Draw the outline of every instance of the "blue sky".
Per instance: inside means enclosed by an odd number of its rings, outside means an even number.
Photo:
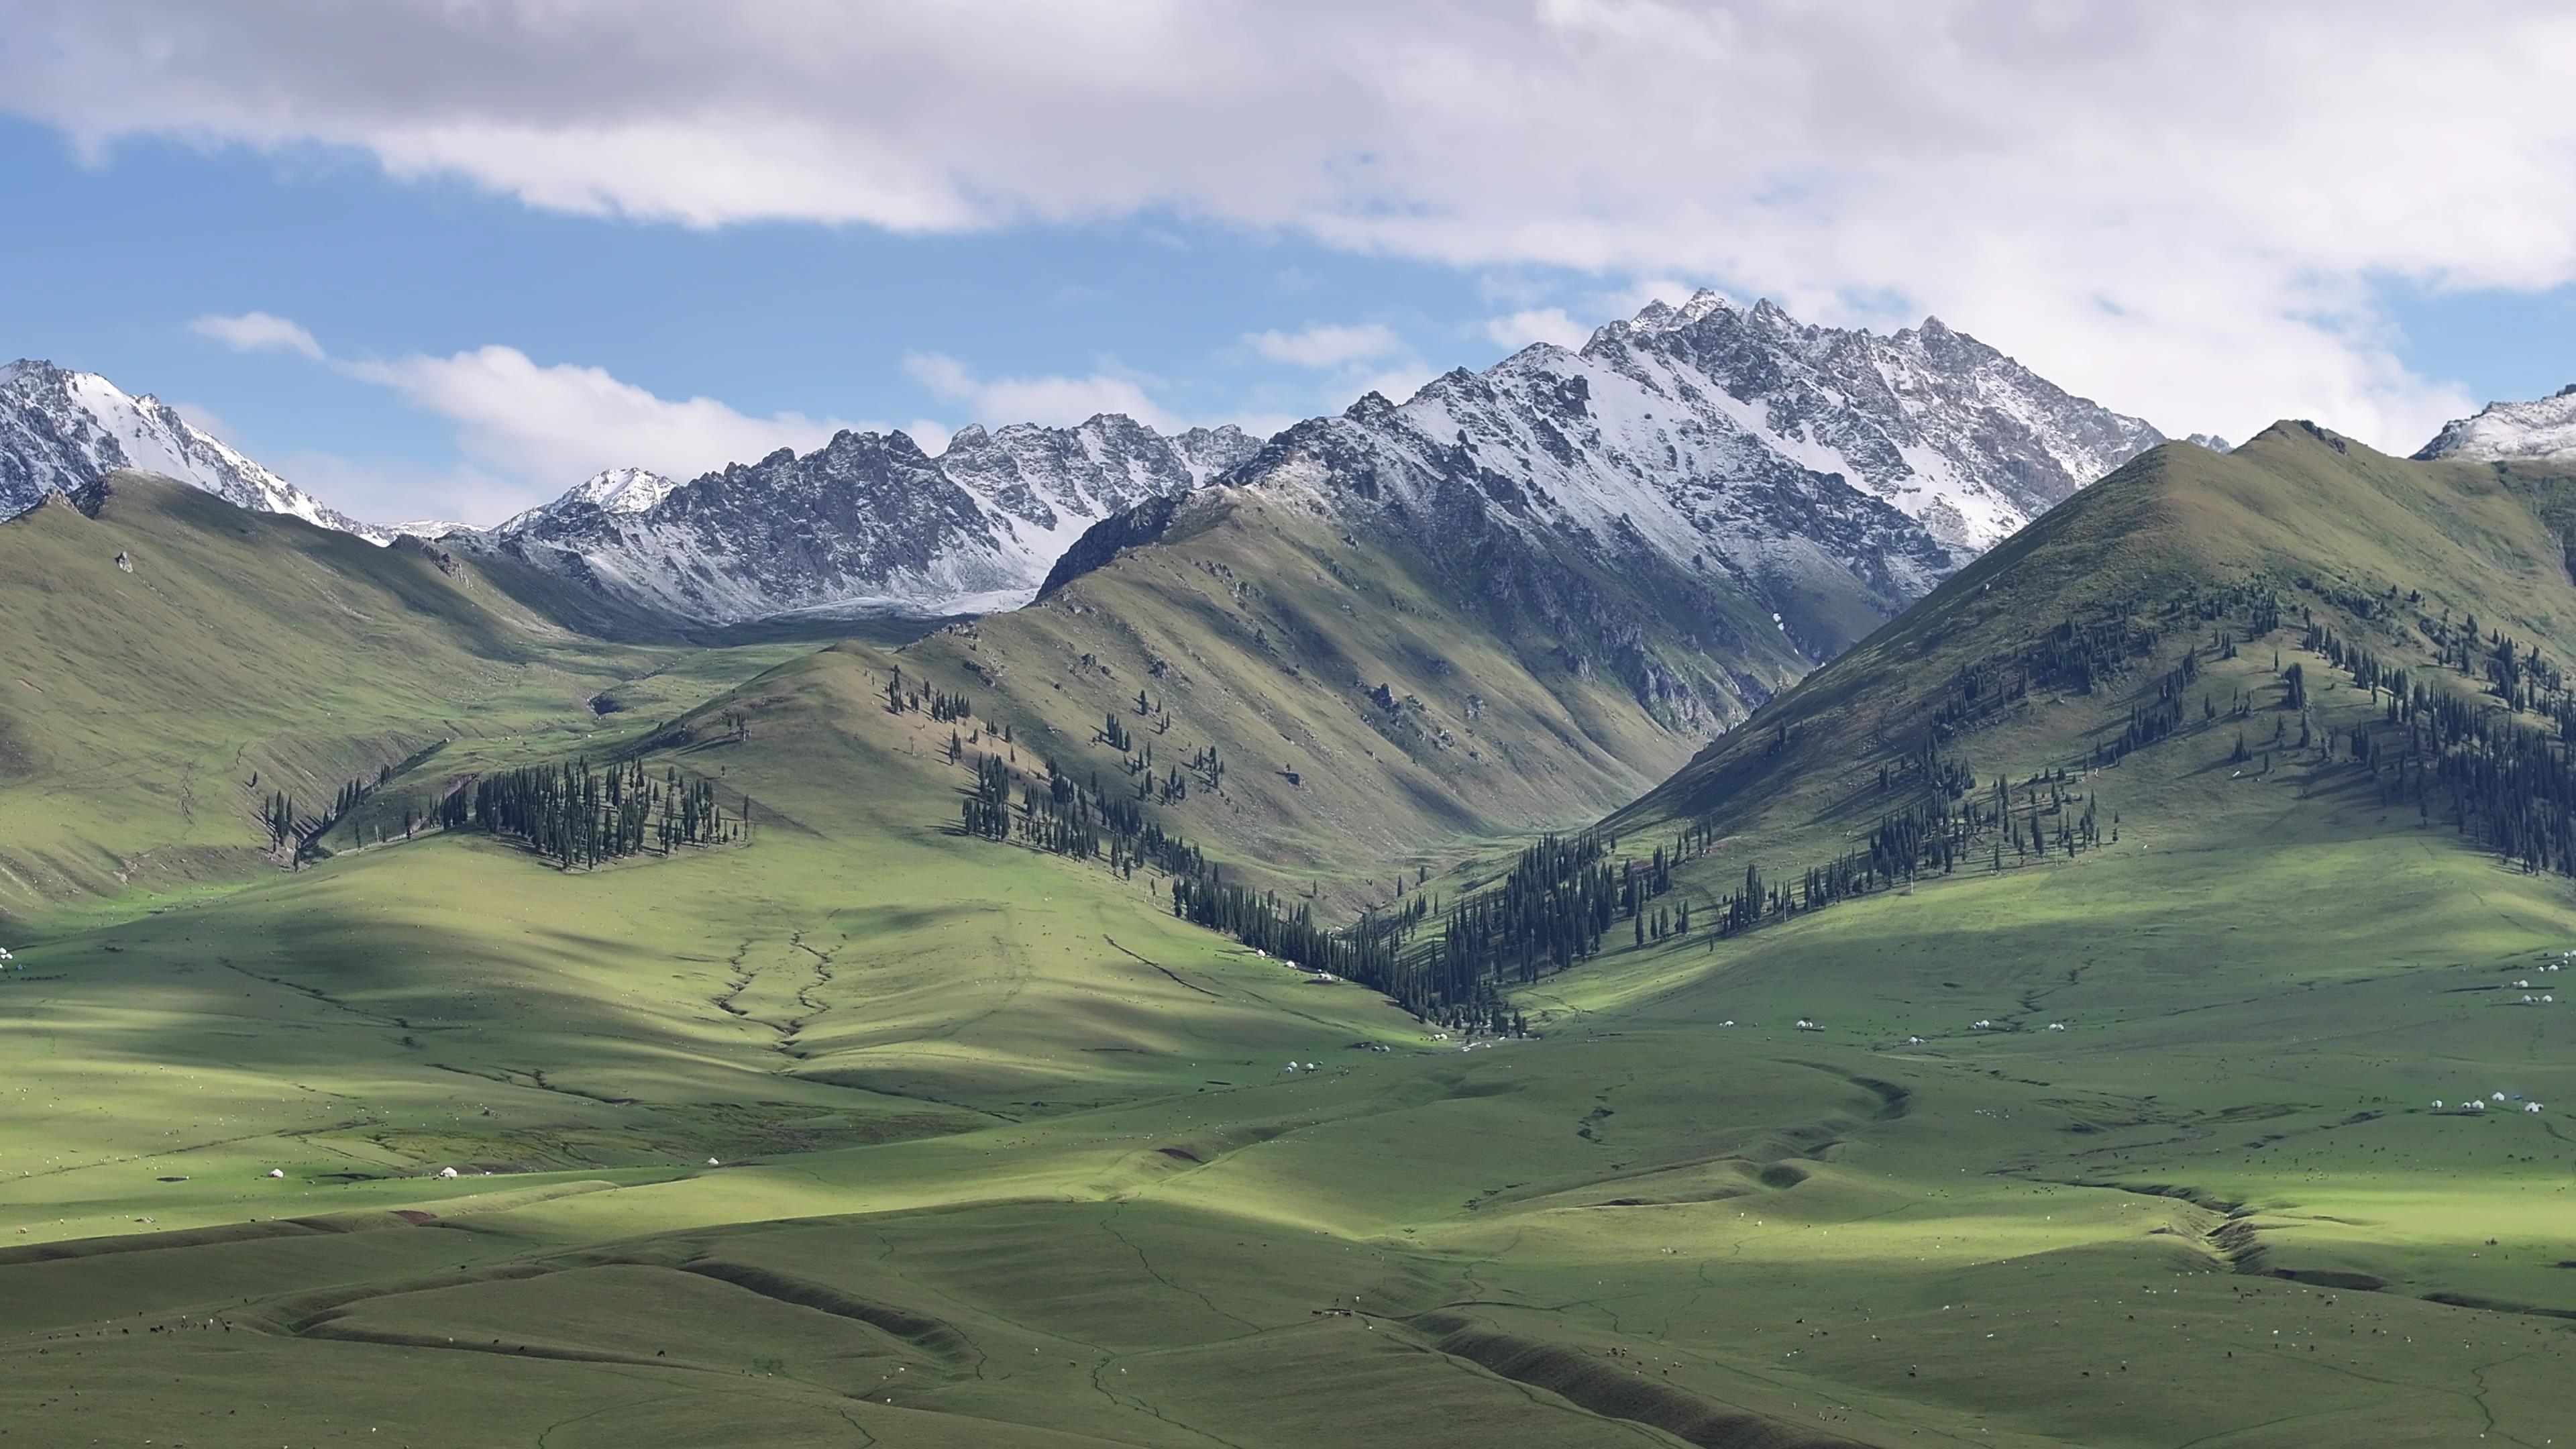
[[[197,318],[259,312],[296,321],[336,359],[444,356],[501,344],[539,363],[599,367],[662,398],[711,397],[755,418],[782,413],[927,431],[1024,419],[982,415],[978,397],[934,390],[905,361],[929,353],[955,358],[981,379],[1126,377],[1177,423],[1274,425],[1345,405],[1370,384],[1399,388],[1451,366],[1484,367],[1513,349],[1492,334],[1493,319],[1554,304],[1594,323],[1628,303],[1619,282],[1558,267],[1469,268],[1335,251],[1301,238],[1154,216],[911,238],[864,225],[777,221],[714,229],[543,211],[453,180],[393,181],[361,152],[315,146],[280,155],[140,138],[84,159],[50,127],[0,120],[0,174],[19,214],[47,217],[45,225],[0,228],[0,268],[33,282],[0,295],[0,351],[94,371],[217,421],[227,441],[298,479],[319,467],[328,501],[381,513],[447,502],[436,491],[477,460],[458,444],[456,420],[406,400],[399,390],[290,350],[237,351],[190,328]],[[1323,366],[1279,361],[1245,339],[1318,327],[1385,330],[1344,345],[1361,353]],[[526,478],[545,497],[580,478]]]
[[[0,267],[0,354],[50,357],[193,408],[240,448],[351,512],[491,520],[617,463],[686,473],[856,424],[920,431],[1127,409],[1162,424],[1277,424],[1591,326],[1695,283],[1780,300],[1808,321],[1889,328],[1935,312],[2072,388],[2169,429],[2242,435],[2277,415],[2310,416],[2386,448],[2411,448],[2448,415],[2576,382],[2576,125],[2556,99],[2576,77],[2576,23],[2506,4],[2447,21],[2382,0],[2243,6],[1728,0],[1425,0],[1421,5],[979,1],[936,7],[788,0],[381,0],[246,0],[213,13],[177,0],[0,0]]]

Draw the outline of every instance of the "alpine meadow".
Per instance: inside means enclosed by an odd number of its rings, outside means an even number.
[[[1383,327],[1239,332],[1205,366],[1306,368],[1225,412],[1143,365],[1132,321],[1069,289],[1026,326],[1103,329],[1088,379],[906,354],[919,396],[976,424],[909,423],[905,395],[751,414],[512,353],[343,349],[269,313],[198,319],[204,346],[454,420],[456,499],[496,497],[536,413],[595,415],[604,452],[525,498],[407,524],[326,458],[338,423],[273,451],[201,406],[126,391],[67,346],[0,375],[0,1446],[907,1446],[2260,1449],[2552,1444],[2576,1416],[2576,821],[2576,388],[2384,440],[2393,413],[2172,436],[2004,351],[2004,323],[1871,273],[1811,287],[1549,292],[1615,321],[1495,323],[1482,369],[1407,361],[1451,269],[1514,306],[1523,232],[1414,244],[1404,145],[1330,164],[1370,171],[1368,216],[1281,235],[1129,157],[1173,233],[1134,241],[1187,297],[1239,231],[1278,297],[1398,276],[1425,298]],[[697,148],[728,102],[674,93],[666,131],[491,116],[518,60],[654,83],[632,36],[563,58],[545,20],[508,5],[511,46],[445,53],[454,14],[367,44],[368,140],[302,130],[303,79],[246,102],[262,120],[154,123],[206,167],[249,147],[322,216],[348,186],[543,257],[548,227],[652,238],[672,284],[714,254],[793,271],[790,233],[1008,276],[1032,235],[1124,248],[1127,209],[957,165],[978,216],[726,213],[805,166],[788,54],[760,166]],[[1746,217],[1827,202],[1849,175],[1782,161]],[[932,176],[938,140],[814,138],[877,165]],[[110,43],[59,16],[6,77]],[[835,86],[967,84],[892,58]],[[787,323],[748,305],[724,324],[792,359]],[[622,145],[696,200],[637,199]],[[1,101],[90,146],[128,131]],[[542,303],[497,252],[476,286]],[[710,68],[760,26],[746,16],[703,37]],[[148,163],[99,143],[89,186]],[[506,122],[512,161],[454,160]],[[408,132],[412,83],[451,97]],[[1473,57],[1428,49],[1419,85]]]

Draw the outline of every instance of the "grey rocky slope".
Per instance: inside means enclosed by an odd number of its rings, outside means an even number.
[[[2576,384],[2547,397],[2527,402],[2494,402],[2471,417],[2450,422],[2413,457],[2419,460],[2451,458],[2485,461],[2576,457]]]
[[[43,361],[21,360],[0,367],[0,517],[12,517],[40,503],[49,493],[72,493],[123,467],[169,476],[250,509],[289,515],[384,542],[392,536],[333,510],[183,418],[176,410],[149,394],[131,397],[97,374],[64,369]]]
[[[1188,491],[1247,458],[1258,445],[1237,428],[1195,429],[1169,437],[1122,415],[1099,415],[1071,429],[1026,425],[963,428],[935,458],[905,434],[845,431],[808,455],[785,450],[678,484],[635,469],[605,474],[487,534],[451,536],[457,546],[501,552],[632,602],[698,622],[727,623],[795,614],[936,614],[985,611],[1026,601],[1059,555],[1091,525],[1145,499]]]

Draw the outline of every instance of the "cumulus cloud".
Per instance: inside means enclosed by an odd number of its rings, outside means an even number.
[[[407,402],[452,421],[460,448],[471,460],[501,472],[544,484],[549,495],[607,467],[631,465],[686,479],[735,461],[754,460],[782,446],[809,451],[849,424],[790,412],[751,417],[713,398],[667,399],[592,366],[538,363],[513,347],[493,345],[442,357],[422,355],[341,363],[352,375],[396,389]]]
[[[1574,320],[1560,307],[1523,310],[1487,320],[1484,330],[1490,341],[1515,350],[1536,343],[1544,342],[1571,349],[1581,347],[1589,338],[1592,328]]]
[[[809,451],[843,428],[880,425],[810,418],[792,411],[754,417],[712,398],[667,399],[594,366],[538,363],[516,348],[494,345],[443,356],[415,354],[388,359],[332,357],[307,328],[285,318],[256,311],[236,317],[201,317],[190,328],[240,350],[287,349],[324,362],[341,373],[395,390],[409,404],[449,421],[466,463],[438,470],[309,452],[282,460],[286,475],[359,517],[433,516],[484,524],[555,495],[606,467],[638,466],[683,479],[787,447]],[[946,430],[924,422],[931,437],[944,446]]]
[[[561,492],[561,488],[538,489],[525,480],[471,465],[436,467],[383,459],[359,459],[332,452],[307,450],[270,459],[282,476],[347,514],[370,521],[392,523],[440,521],[489,526]]]
[[[246,1],[215,13],[184,0],[0,0],[0,104],[53,123],[93,150],[138,133],[278,148],[319,142],[363,149],[394,175],[458,177],[546,208],[708,225],[791,218],[925,233],[1169,211],[1363,251],[1482,268],[1575,267],[1617,280],[1681,275],[1776,299],[1812,320],[1883,325],[1938,312],[2073,387],[2182,430],[2244,431],[2279,413],[2306,413],[2387,446],[2409,446],[2465,401],[2399,364],[2379,286],[2545,288],[2576,280],[2576,111],[2559,102],[2576,79],[2576,11],[2495,0],[2428,7],[2405,0],[2176,0],[2145,6],[2122,0],[1525,0],[1318,0],[1283,8],[1249,0],[824,4],[821,0]]]
[[[1405,350],[1403,342],[1392,330],[1381,324],[1315,324],[1293,334],[1274,329],[1246,335],[1243,343],[1265,359],[1301,367],[1326,368],[1377,358]]]
[[[237,351],[286,350],[317,360],[325,354],[312,333],[293,321],[256,310],[233,316],[213,315],[199,316],[188,325],[190,331]]]
[[[938,353],[911,353],[903,359],[907,372],[933,393],[964,404],[974,420],[996,425],[1026,421],[1057,426],[1076,424],[1100,413],[1121,413],[1164,431],[1181,425],[1149,395],[1138,378],[1106,370],[1082,377],[1052,375],[1016,378],[982,378],[957,358]]]

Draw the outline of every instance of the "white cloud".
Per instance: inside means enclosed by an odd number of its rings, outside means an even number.
[[[1352,399],[1373,391],[1394,402],[1403,403],[1438,374],[1432,369],[1417,362],[1381,370],[1358,377],[1351,385],[1350,394]]]
[[[174,402],[170,405],[187,422],[213,437],[221,439],[237,436],[229,422],[210,408],[198,403],[183,400]]]
[[[782,446],[811,451],[844,426],[865,426],[783,412],[764,417],[747,415],[713,398],[666,399],[596,367],[537,363],[515,348],[494,345],[442,357],[422,355],[341,363],[353,376],[395,388],[407,402],[454,422],[460,448],[478,464],[543,486],[547,497],[606,467],[631,465],[686,479],[732,462],[754,460]]]
[[[1106,370],[1085,377],[1053,376],[984,379],[958,359],[939,353],[911,353],[903,359],[907,371],[933,393],[965,404],[975,421],[996,425],[1025,421],[1065,427],[1102,413],[1120,413],[1163,431],[1182,426],[1150,396],[1137,378]]]
[[[311,333],[293,321],[257,310],[234,316],[213,315],[199,316],[188,325],[191,332],[214,340],[236,351],[288,350],[316,360],[324,356],[323,349]]]
[[[516,348],[494,345],[442,357],[416,354],[390,359],[332,359],[305,328],[290,320],[257,311],[237,317],[203,317],[191,329],[242,350],[284,348],[324,361],[346,375],[393,389],[408,403],[451,422],[466,465],[442,470],[308,452],[282,461],[285,474],[355,516],[374,518],[445,517],[484,525],[548,498],[605,468],[634,465],[683,479],[787,447],[809,452],[842,428],[877,426],[813,419],[792,411],[753,417],[711,398],[666,399],[593,366],[537,363]],[[944,443],[945,430],[924,424]]]
[[[470,465],[444,468],[380,459],[355,459],[331,452],[305,451],[270,459],[281,475],[345,513],[375,522],[452,521],[487,527],[562,492],[562,487],[536,489],[527,481]]]
[[[1404,343],[1392,330],[1381,324],[1317,324],[1294,333],[1285,333],[1275,329],[1246,335],[1242,341],[1256,353],[1272,361],[1310,368],[1329,368],[1376,358],[1403,351]]]
[[[1560,306],[1520,311],[1487,320],[1484,331],[1494,343],[1517,350],[1535,343],[1544,342],[1571,349],[1581,347],[1589,338],[1592,328],[1574,320]]]
[[[2399,365],[2375,286],[2544,288],[2576,275],[2576,11],[2502,0],[2426,6],[2407,0],[1922,0],[1533,0],[1314,1],[1296,6],[1162,0],[839,6],[812,0],[397,0],[347,8],[272,0],[211,11],[185,0],[0,0],[14,43],[0,49],[0,97],[98,151],[137,133],[281,148],[314,142],[361,148],[398,176],[456,176],[542,207],[708,225],[785,218],[935,232],[1154,212],[1480,269],[1570,265],[1604,277],[1707,277],[1820,321],[1886,323],[1934,310],[2071,386],[2179,429],[2245,432],[2276,414],[2308,414],[2387,446],[2411,446],[2462,399]]]

